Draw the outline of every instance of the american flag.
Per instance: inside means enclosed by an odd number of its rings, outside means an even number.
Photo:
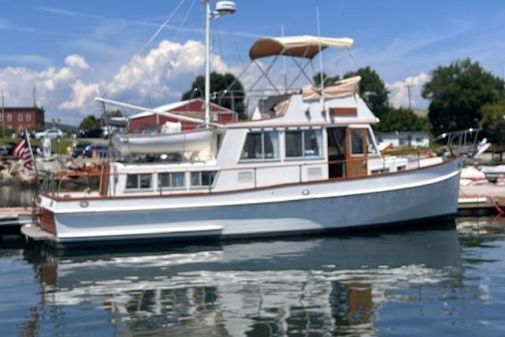
[[[22,139],[14,148],[13,151],[13,155],[14,159],[19,159],[22,161],[24,168],[28,170],[32,170],[34,169],[34,165],[32,156],[27,143],[26,139]]]

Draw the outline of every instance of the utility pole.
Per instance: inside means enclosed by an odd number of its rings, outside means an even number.
[[[5,119],[4,102],[4,91],[2,88],[1,95],[1,100],[2,118],[2,138],[5,138]]]
[[[408,93],[409,111],[410,110],[412,110],[411,99],[411,90],[412,84],[408,84],[406,85]]]
[[[33,105],[36,109],[37,106],[36,99],[36,88],[34,84],[33,89]]]

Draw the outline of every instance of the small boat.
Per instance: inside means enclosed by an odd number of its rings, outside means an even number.
[[[356,230],[422,223],[434,219],[452,219],[457,213],[459,185],[462,161],[450,154],[443,157],[385,158],[379,152],[372,126],[379,122],[357,91],[360,78],[355,77],[323,88],[314,86],[294,90],[286,89],[259,101],[252,120],[221,125],[209,122],[209,98],[206,94],[206,120],[191,119],[207,127],[206,131],[172,135],[169,146],[157,145],[155,151],[185,151],[193,146],[197,150],[206,143],[209,157],[174,155],[171,160],[146,162],[115,160],[105,163],[95,175],[88,173],[88,185],[76,190],[64,189],[64,176],[58,175],[36,196],[37,222],[21,228],[27,237],[47,241],[56,246],[67,246],[83,244],[104,245],[132,240],[146,240],[171,239],[175,240],[226,239],[295,235],[303,233],[321,233],[339,230]],[[263,38],[253,43],[249,54],[254,64],[259,58],[287,56],[309,61],[326,48],[350,48],[353,42],[350,38],[293,37]],[[132,141],[138,150],[152,150],[140,136]],[[99,101],[132,108],[146,109],[99,98]],[[131,138],[119,145],[124,149],[132,144]],[[174,118],[188,118],[170,114]]]
[[[210,129],[201,129],[187,132],[165,133],[137,134],[116,134],[112,139],[112,143],[115,149],[119,151],[122,155],[139,154],[143,154],[147,153],[152,154],[183,153],[190,153],[203,151],[210,146],[214,131]]]

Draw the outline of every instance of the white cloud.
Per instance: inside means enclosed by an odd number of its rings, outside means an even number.
[[[70,55],[65,58],[65,64],[70,68],[85,70],[89,69],[90,67],[84,58],[78,55],[74,54]]]
[[[25,67],[8,67],[0,70],[0,87],[5,88],[6,104],[11,106],[18,105],[32,105],[32,90],[34,86],[37,90],[37,103],[45,107],[47,118],[60,118],[64,121],[76,124],[86,115],[99,113],[100,106],[94,102],[93,98],[98,95],[102,95],[115,99],[134,103],[147,102],[151,105],[162,104],[180,99],[182,93],[188,89],[196,76],[203,73],[204,63],[204,47],[202,43],[195,41],[188,41],[183,44],[166,41],[162,41],[157,47],[152,49],[146,55],[136,56],[120,68],[112,78],[95,81],[85,80],[92,75],[97,76],[84,57],[75,54],[67,56],[62,67],[49,66],[42,70],[38,71]],[[232,71],[219,56],[211,55],[211,62],[213,71],[222,72]]]
[[[64,110],[73,110],[80,109],[84,110],[97,109],[93,99],[96,95],[102,94],[115,99],[135,103],[148,101],[152,104],[163,104],[180,99],[182,93],[188,89],[196,76],[201,74],[204,66],[204,47],[202,43],[195,41],[188,41],[183,44],[163,40],[159,45],[144,56],[136,56],[120,68],[110,81],[102,81],[94,83],[85,83],[77,80],[72,86],[72,95],[58,106]],[[231,70],[219,56],[211,56],[212,70],[218,72],[226,72]]]
[[[61,102],[71,93],[71,87],[76,81],[81,76],[91,68],[84,58],[78,55],[70,55],[65,60],[65,65],[60,68],[50,66],[43,70],[39,71],[24,67],[8,67],[0,70],[0,87],[5,91],[5,104],[8,106],[18,106],[27,105],[29,106],[33,104],[33,90],[35,87],[36,93],[36,103],[45,107],[47,117],[64,117],[56,111]]]
[[[89,105],[92,99],[99,94],[100,90],[100,85],[96,83],[90,84],[85,84],[79,80],[78,80],[71,86],[72,90],[71,98],[63,102],[58,106],[59,109],[66,110],[83,110],[82,108]]]
[[[397,81],[391,84],[387,84],[387,87],[390,92],[389,99],[391,104],[395,107],[409,107],[409,102],[408,87],[410,87],[411,95],[411,103],[413,108],[424,108],[427,106],[427,102],[421,95],[422,86],[430,80],[430,76],[423,72],[415,76],[410,76],[401,81]]]
[[[184,44],[162,41],[157,48],[153,49],[145,56],[136,56],[126,65],[122,66],[111,82],[106,85],[105,92],[111,96],[127,96],[133,99],[142,99],[146,97],[156,100],[165,98],[179,98],[182,92],[188,89],[192,80],[203,71],[204,63],[204,47],[202,43],[195,41],[188,41]],[[213,71],[220,72],[230,71],[228,67],[219,56],[212,55],[211,60]]]

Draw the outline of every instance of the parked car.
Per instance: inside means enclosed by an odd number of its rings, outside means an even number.
[[[72,157],[75,158],[76,158],[82,155],[87,145],[83,144],[75,144],[72,149]]]
[[[91,158],[93,157],[94,152],[96,157],[103,158],[108,156],[109,150],[108,146],[93,144],[91,144],[86,146],[82,152],[82,155],[86,157]]]
[[[78,130],[77,135],[77,137],[82,138],[102,138],[103,136],[103,129],[99,128],[95,128],[97,129],[93,129],[81,130],[83,129]]]
[[[26,135],[31,138],[33,137],[30,132],[31,131],[26,130],[22,130],[22,131],[17,132],[16,136],[19,138],[26,138]]]
[[[109,128],[104,128],[103,133],[103,137],[104,139],[108,139],[109,137],[109,132],[112,138],[116,133],[118,133],[123,132],[124,128],[112,126],[107,127]]]
[[[57,139],[62,138],[64,134],[60,129],[53,128],[51,129],[47,129],[43,131],[37,132],[34,134],[34,138],[36,139],[40,139],[46,137],[50,138],[51,139]]]
[[[2,145],[0,147],[0,157],[6,157],[10,155],[10,150],[8,146]]]

